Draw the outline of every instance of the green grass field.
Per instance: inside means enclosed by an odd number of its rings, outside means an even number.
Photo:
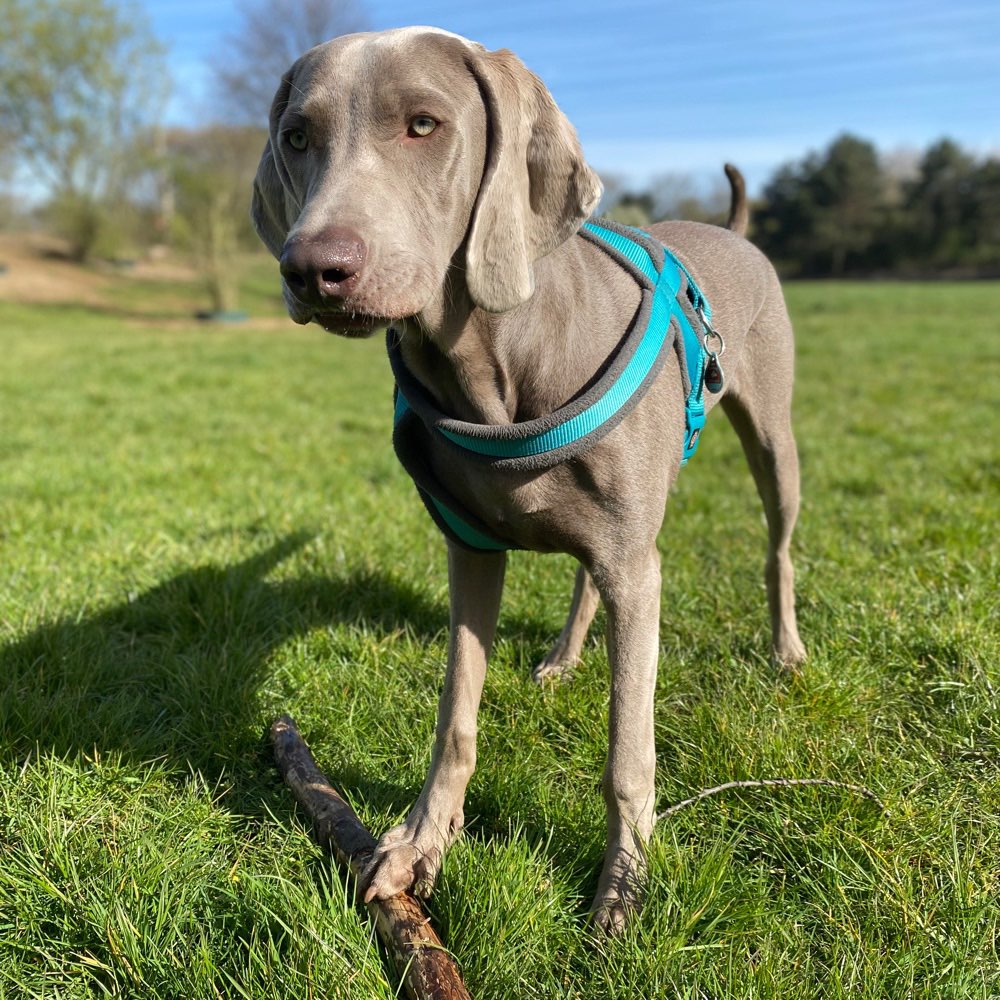
[[[278,780],[263,732],[280,710],[293,713],[324,767],[376,832],[399,820],[419,790],[427,765],[447,639],[444,546],[390,450],[391,381],[381,342],[344,343],[310,327],[197,327],[162,287],[126,282],[108,310],[0,305],[0,998],[388,998],[398,995],[370,929]],[[735,793],[690,807],[656,829],[647,904],[639,920],[601,953],[588,944],[583,915],[600,867],[604,821],[598,783],[604,757],[608,671],[599,622],[574,680],[539,691],[528,675],[560,628],[573,580],[570,560],[515,552],[481,714],[480,763],[469,789],[466,834],[450,854],[431,909],[476,998],[936,998],[1000,996],[1000,626],[998,620],[997,322],[1000,285],[798,284],[787,289],[800,351],[795,409],[805,498],[796,540],[801,632],[811,656],[801,679],[785,681],[768,665],[761,510],[734,435],[720,413],[709,425],[698,457],[680,476],[661,538],[664,578],[657,726],[659,807],[726,780],[756,777],[823,777],[868,785],[887,802],[890,816],[844,790],[803,788]],[[250,302],[277,315],[273,265],[256,277]]]

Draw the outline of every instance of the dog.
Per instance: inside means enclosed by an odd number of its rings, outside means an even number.
[[[541,81],[508,50],[495,51],[437,28],[410,28],[340,37],[307,52],[284,74],[271,107],[269,136],[254,183],[251,217],[262,240],[279,262],[290,318],[351,338],[388,327],[403,410],[434,408],[444,422],[499,436],[523,426],[539,426],[586,397],[620,362],[621,346],[649,294],[638,275],[582,228],[600,200],[601,183],[584,159],[576,133]],[[430,510],[443,523],[430,483],[489,539],[479,547],[447,530],[451,641],[432,758],[424,788],[403,823],[383,835],[361,879],[366,900],[387,898],[409,887],[430,892],[444,852],[462,828],[465,789],[475,766],[477,713],[500,604],[507,548],[567,552],[579,561],[569,619],[552,649],[535,671],[536,680],[560,676],[576,662],[599,601],[605,603],[611,678],[608,756],[601,787],[607,808],[607,849],[591,913],[598,933],[615,933],[640,905],[646,845],[654,824],[654,689],[658,655],[661,569],[656,543],[669,490],[692,443],[687,401],[694,375],[667,349],[664,361],[613,424],[550,467],[465,456],[434,427],[415,420],[404,451]],[[775,660],[793,669],[806,655],[796,627],[790,542],[799,504],[798,458],[790,421],[794,340],[779,282],[767,258],[735,231],[688,221],[650,225],[639,256],[654,259],[661,244],[670,252],[681,306],[721,375],[703,397],[705,414],[720,404],[738,433],[766,511],[769,539],[765,572]],[[735,193],[734,229],[745,224],[746,208]]]

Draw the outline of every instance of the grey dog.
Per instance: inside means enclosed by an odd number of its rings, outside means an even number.
[[[438,29],[409,28],[341,37],[307,52],[283,77],[270,112],[270,135],[255,180],[252,213],[258,234],[281,265],[284,296],[292,319],[347,336],[363,336],[390,325],[407,370],[443,412],[468,423],[503,426],[544,417],[580,395],[601,373],[640,306],[641,291],[634,277],[578,232],[600,199],[600,182],[584,160],[576,133],[539,79],[508,50],[495,51]],[[654,689],[658,655],[661,569],[656,540],[685,442],[683,366],[667,362],[638,404],[593,446],[547,470],[508,470],[458,458],[448,444],[428,435],[423,461],[454,499],[512,547],[569,553],[580,562],[567,624],[534,677],[559,675],[576,662],[599,600],[605,604],[611,677],[608,756],[602,784],[607,810],[607,850],[591,913],[599,931],[615,932],[639,905],[646,844],[654,825]],[[798,460],[790,420],[793,373],[793,335],[777,277],[766,257],[734,231],[690,222],[664,222],[647,231],[676,255],[711,304],[715,329],[725,337],[726,387],[705,399],[706,411],[719,402],[739,435],[766,512],[769,540],[765,572],[775,660],[791,668],[806,656],[796,625],[789,544],[799,505]],[[388,897],[410,886],[429,893],[445,850],[462,828],[465,791],[476,761],[477,714],[501,596],[506,553],[473,551],[449,539],[450,629],[449,655],[429,774],[404,823],[384,833],[363,879],[367,899]]]

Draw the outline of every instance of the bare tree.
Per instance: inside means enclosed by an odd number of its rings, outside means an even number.
[[[602,196],[595,214],[604,216],[617,203],[628,189],[628,177],[622,173],[606,172],[601,171],[600,176],[602,187]]]
[[[358,0],[239,0],[240,26],[225,39],[223,50],[228,55],[216,65],[215,71],[225,118],[233,123],[259,125],[266,123],[269,107],[281,76],[298,57],[314,46],[337,36],[368,29],[369,22]]]

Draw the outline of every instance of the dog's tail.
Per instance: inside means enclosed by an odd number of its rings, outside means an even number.
[[[723,166],[731,187],[731,198],[729,218],[727,224],[727,228],[742,236],[746,235],[749,222],[749,212],[746,196],[745,183],[742,173],[733,165],[728,163]]]

